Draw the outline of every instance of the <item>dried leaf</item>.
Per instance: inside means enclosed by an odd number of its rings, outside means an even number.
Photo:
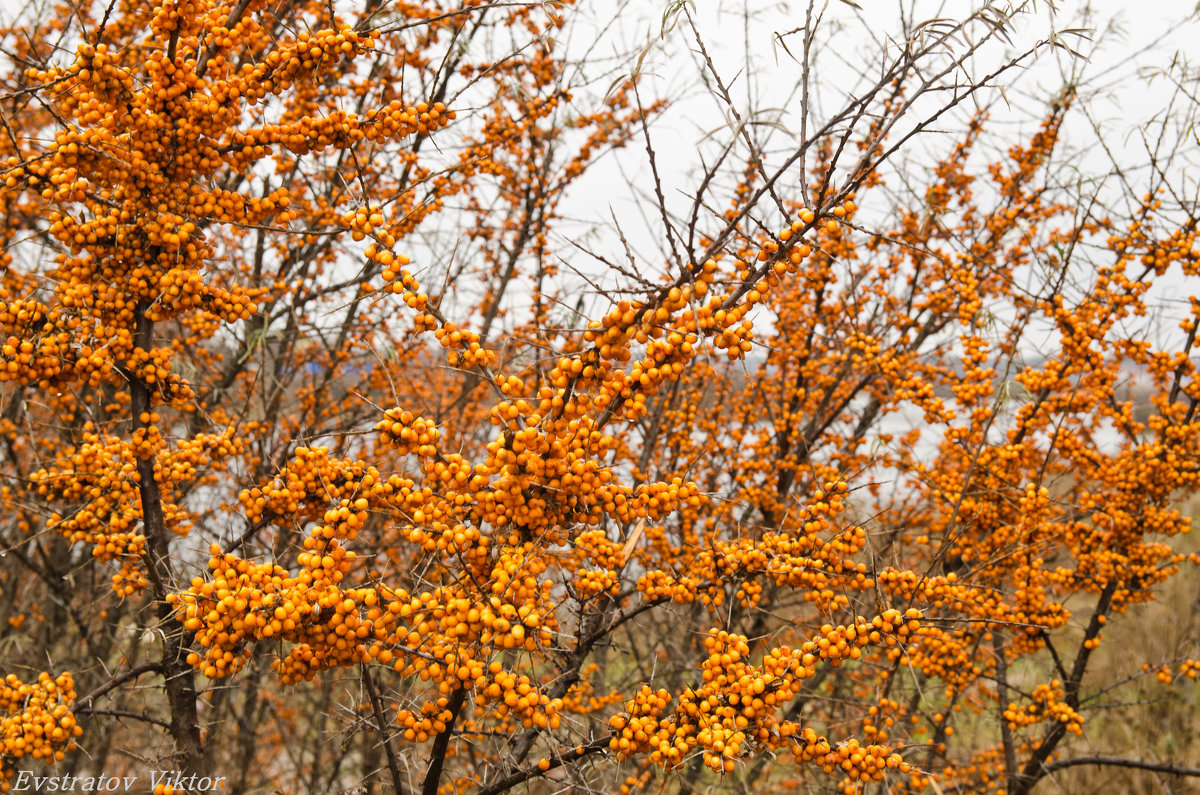
[[[636,546],[644,532],[645,524],[645,519],[640,519],[628,536],[621,552],[621,561],[623,566],[627,562],[633,550]]]

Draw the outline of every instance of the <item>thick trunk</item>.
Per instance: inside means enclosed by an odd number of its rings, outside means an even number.
[[[146,541],[144,559],[159,621],[157,628],[162,641],[161,669],[168,701],[170,732],[175,745],[174,764],[188,775],[202,775],[203,752],[197,709],[197,698],[193,669],[187,663],[183,627],[166,598],[174,581],[170,554],[168,533],[165,522],[159,485],[155,478],[154,458],[138,458],[139,492]],[[134,430],[149,428],[150,423],[142,420],[151,410],[151,390],[138,373],[129,373],[132,421]],[[139,349],[148,351],[152,345],[154,323],[145,317],[146,304],[139,301],[136,318],[135,344]]]

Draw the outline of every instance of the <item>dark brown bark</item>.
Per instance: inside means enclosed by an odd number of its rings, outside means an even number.
[[[138,458],[139,492],[146,540],[144,560],[159,622],[157,628],[162,641],[162,656],[159,664],[169,705],[169,731],[175,745],[174,762],[188,775],[202,775],[203,748],[197,711],[197,696],[193,669],[187,663],[183,627],[166,598],[174,582],[173,568],[159,485],[155,478],[155,461],[151,458]],[[143,421],[142,415],[151,411],[151,394],[149,386],[138,373],[127,373],[130,385],[133,430],[148,429],[150,423]],[[135,345],[139,350],[150,351],[153,339],[153,322],[146,317],[147,304],[139,301],[136,314]]]
[[[362,664],[361,669],[363,683],[366,688],[380,736],[380,740],[386,755],[389,772],[396,795],[403,795],[405,790],[396,752],[393,746],[389,726],[389,722],[384,715],[381,700],[375,687],[370,673],[369,666]],[[446,731],[450,731],[452,727],[448,726]]]
[[[444,730],[436,736],[431,752],[430,763],[422,786],[421,795],[437,795],[439,784],[445,761],[446,755],[457,718],[466,699],[466,689],[458,689],[451,694],[447,708],[452,715]]]

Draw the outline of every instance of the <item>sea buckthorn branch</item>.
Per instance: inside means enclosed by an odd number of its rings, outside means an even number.
[[[594,114],[577,122],[575,126],[594,125],[598,127],[564,169],[561,178],[548,185],[554,148],[547,144],[560,136],[559,131],[532,126],[538,119],[551,116],[561,98],[570,98],[566,91],[544,99],[534,98],[520,101],[527,111],[521,122],[522,130],[528,129],[530,138],[529,168],[537,168],[527,179],[521,170],[505,171],[506,192],[513,195],[512,213],[517,219],[507,221],[503,228],[515,238],[510,244],[493,253],[490,246],[483,249],[483,254],[493,265],[493,273],[483,304],[483,311],[477,334],[454,325],[445,329],[452,347],[457,347],[461,338],[472,351],[487,339],[494,320],[499,316],[505,291],[512,284],[518,259],[531,239],[537,238],[538,281],[548,272],[542,264],[547,254],[544,245],[545,229],[554,216],[557,199],[603,146],[614,148],[624,145],[636,120],[658,111],[659,105],[631,111],[626,118],[614,123],[609,112]],[[407,287],[404,296],[407,304],[420,312],[432,304],[407,271],[400,271],[400,282],[395,282],[396,268],[385,267],[384,277],[389,283],[388,289],[398,292],[400,287]],[[492,382],[495,377],[486,367],[467,376],[448,411],[454,411],[484,378]],[[490,207],[486,213],[481,209],[475,236],[493,232],[495,209]],[[447,321],[434,310],[432,318],[418,314],[416,329],[434,328],[436,324],[444,325]],[[451,366],[471,365],[478,356],[450,354]],[[625,86],[606,102],[614,108],[619,107],[629,87]],[[480,152],[495,152],[492,144],[479,144]],[[497,110],[496,126],[508,119]],[[542,301],[541,290],[535,290],[535,300]],[[471,157],[479,159],[472,148]],[[506,149],[514,139],[510,136]],[[444,345],[448,338],[440,337]]]
[[[544,694],[553,701],[567,700],[571,690],[581,683],[583,667],[598,643],[608,636],[619,626],[642,612],[666,601],[660,600],[645,603],[610,621],[609,616],[619,602],[614,598],[604,598],[598,606],[588,600],[589,589],[575,597],[581,604],[574,646],[555,663],[554,671]],[[521,735],[513,738],[508,756],[514,764],[526,759],[545,726],[528,726]]]
[[[1043,399],[1044,401],[1044,396]]]
[[[139,455],[153,455],[154,477],[160,486],[164,520],[174,535],[187,535],[192,521],[181,506],[186,486],[206,480],[202,467],[213,458],[220,459],[243,447],[241,440],[233,439],[228,431],[217,434],[199,434],[191,440],[181,440],[169,448],[157,433],[158,411],[145,412],[148,431],[134,437],[136,448],[118,437],[98,436],[86,424],[76,447],[66,449],[66,460],[28,475],[29,486],[42,499],[73,506],[69,512],[52,511],[45,525],[72,542],[93,544],[92,556],[99,561],[120,561],[121,569],[113,578],[113,588],[120,596],[129,596],[147,586],[145,562],[146,534],[136,526],[143,516],[139,488]]]
[[[443,457],[435,463],[436,455],[437,432],[421,419],[404,412],[395,412],[388,415],[391,419],[380,424],[381,438],[386,443],[393,440],[401,444],[404,451],[417,453],[427,460],[426,467],[435,466],[439,464],[448,464],[452,466],[457,466],[458,456]],[[300,485],[302,490],[300,495],[295,492],[295,486],[289,487],[289,492],[281,492],[277,484],[271,491],[263,493],[261,498],[257,489],[243,495],[243,501],[254,500],[246,503],[250,506],[249,516],[253,518],[257,516],[258,506],[263,504],[263,496],[270,500],[267,504],[286,498],[286,507],[282,502],[277,510],[281,513],[286,512],[294,513],[297,508],[304,504],[299,497],[310,490]],[[331,496],[336,498],[338,493],[328,491],[331,487],[339,489],[350,489],[361,494],[358,490],[358,484],[352,484],[337,477],[326,477],[320,478],[320,489],[318,493],[318,501],[312,505],[314,511]],[[218,650],[214,650],[209,653],[209,668],[206,669],[210,675],[221,673],[221,664],[228,664],[229,658],[229,651],[221,651],[219,659],[212,656]],[[189,628],[200,628],[203,624],[198,619],[202,613],[198,605],[195,613],[189,608],[189,619]],[[564,680],[549,694],[549,701],[552,706],[557,700],[554,693],[561,688],[565,690],[570,685],[569,681]],[[421,509],[417,509],[411,513],[418,523],[427,523],[431,515],[426,515]],[[283,474],[281,479],[287,482],[294,482],[290,466]],[[531,613],[527,615],[521,612],[525,617],[522,623],[530,625],[535,616]],[[411,536],[416,540],[428,539],[427,535],[420,531],[414,531],[418,534]],[[206,632],[197,636],[206,644],[210,635]],[[302,449],[299,453],[301,459],[307,459],[310,454]],[[389,486],[398,485],[402,482],[394,479],[388,482]],[[513,634],[524,628],[519,625],[513,625]],[[490,697],[491,688],[485,688],[482,695]],[[385,662],[390,655],[386,651],[380,655]],[[193,664],[199,664],[201,659],[197,656],[193,656]],[[285,620],[282,627],[285,633],[289,631]],[[534,723],[536,726],[541,719],[534,715]],[[433,518],[439,516],[438,509],[434,509]],[[326,521],[330,520],[332,514],[326,513],[325,517]],[[198,594],[203,595],[207,589],[202,587]],[[285,580],[283,587],[285,591],[289,587]],[[375,478],[368,473],[367,477],[376,482]],[[361,496],[362,506],[366,506],[366,502]],[[493,673],[500,673],[499,669],[493,668]],[[301,563],[305,564],[305,557],[301,556]],[[230,556],[226,555],[226,564],[230,560]],[[492,603],[496,604],[496,597],[492,597]],[[185,603],[189,603],[191,599],[185,597]],[[462,599],[464,605],[471,603]],[[362,468],[357,466],[356,474]],[[453,492],[445,496],[453,497]],[[242,568],[243,564],[239,563],[237,567]],[[234,608],[236,609],[236,599],[234,599]],[[528,727],[529,717],[525,719]],[[424,540],[427,548],[429,541]],[[208,620],[213,621],[210,613]],[[280,618],[276,610],[276,619]],[[301,584],[305,581],[302,575]],[[505,585],[502,581],[497,585]],[[419,664],[415,670],[421,669]],[[229,581],[227,576],[223,581]],[[502,691],[496,690],[497,695]],[[345,485],[338,485],[344,481]],[[478,680],[478,673],[474,676]],[[402,715],[402,722],[406,718]],[[547,696],[542,696],[543,701]],[[197,588],[195,583],[193,589]],[[254,601],[252,597],[250,604]],[[237,637],[233,635],[232,640]]]
[[[1118,583],[1108,583],[1102,592],[1087,626],[1071,669],[1070,678],[1059,686],[1062,691],[1061,707],[1053,707],[1055,720],[1047,729],[1017,776],[1011,783],[1014,792],[1023,795],[1045,774],[1043,766],[1053,753],[1067,732],[1073,730],[1078,732],[1080,720],[1076,712],[1080,705],[1080,691],[1083,677],[1094,648],[1091,643],[1098,635],[1112,604]]]
[[[76,700],[76,705],[81,708],[90,708],[97,698],[108,693],[130,681],[134,681],[146,673],[161,673],[161,662],[153,662],[136,666],[120,673]]]
[[[1049,388],[1044,388],[1042,392],[1039,395],[1038,400],[1038,404],[1042,404],[1050,395],[1050,391]],[[1084,642],[1087,644],[1086,648],[1092,648],[1098,642],[1097,638],[1087,638]],[[1088,576],[1086,587],[1092,587],[1092,582],[1096,581],[1092,576]],[[1066,671],[1063,670],[1061,662],[1057,667],[1062,671],[1064,679],[1067,679]],[[1110,406],[1115,405],[1110,396],[1106,401],[1106,405]],[[1042,633],[1043,639],[1047,642],[1049,642],[1049,637]],[[1133,431],[1126,431],[1132,436],[1133,436]],[[1122,421],[1128,423],[1127,419]],[[1139,574],[1137,579],[1141,579]],[[1108,579],[1105,575],[1104,579]],[[995,561],[995,558],[991,559]],[[1141,592],[1139,587],[1139,592]],[[1103,579],[1099,581],[1103,581]],[[1051,650],[1052,652],[1052,645]]]
[[[527,767],[509,774],[493,782],[485,783],[478,791],[477,795],[495,795],[506,792],[519,785],[546,775],[552,770],[565,765],[569,765],[595,755],[604,755],[609,751],[612,735],[602,736],[568,750],[552,754]]]
[[[511,685],[530,697],[508,697],[497,706],[503,715],[514,709],[527,726],[557,724],[557,699],[536,692],[525,677],[509,675],[497,662],[485,663],[492,649],[523,647],[531,650],[548,643],[555,626],[552,612],[529,604],[530,571],[536,574],[545,565],[529,558],[533,548],[502,550],[490,577],[469,577],[411,598],[405,592],[377,587],[343,588],[337,584],[348,572],[355,555],[340,546],[338,538],[353,539],[365,520],[370,501],[398,493],[401,500],[409,488],[401,478],[381,479],[372,468],[341,462],[357,475],[357,483],[336,477],[311,478],[323,501],[329,499],[330,487],[359,495],[352,505],[344,498],[340,509],[324,511],[324,522],[306,541],[298,563],[307,568],[294,578],[276,566],[249,563],[213,548],[214,581],[194,580],[191,591],[171,597],[202,645],[210,648],[204,657],[193,653],[188,660],[211,677],[235,672],[249,652],[246,643],[278,634],[298,644],[276,667],[285,682],[295,682],[325,668],[375,660],[394,665],[396,670],[437,682],[449,692],[476,688],[479,705],[497,699]],[[460,525],[448,549],[414,526],[410,537],[457,560],[463,551],[456,546],[471,544]],[[250,506],[264,505],[263,497],[299,508],[304,502],[276,488],[261,496],[258,489],[242,494]],[[301,450],[297,461],[326,461],[324,451]],[[418,720],[406,735],[420,742],[424,721]],[[290,482],[298,469],[290,466],[284,474]],[[491,597],[477,593],[480,586],[490,587]],[[412,621],[407,628],[396,625],[396,618]],[[409,723],[412,716],[402,711],[401,724]],[[549,592],[533,590],[544,603]],[[246,584],[230,591],[233,582]],[[263,616],[260,605],[272,610]]]
[[[744,637],[712,629],[704,641],[710,658],[702,664],[702,685],[686,688],[678,697],[679,704],[669,716],[665,710],[673,695],[662,689],[653,691],[646,685],[624,711],[609,720],[616,734],[609,746],[620,758],[648,752],[652,763],[670,768],[677,767],[696,750],[702,750],[705,766],[729,773],[736,765],[735,759],[747,758],[772,748],[791,748],[799,761],[814,761],[828,773],[838,770],[864,781],[882,780],[884,768],[901,767],[900,757],[891,757],[889,749],[873,746],[860,748],[856,742],[834,748],[812,730],[778,721],[776,711],[796,696],[806,680],[813,677],[819,660],[836,666],[843,660],[858,659],[867,643],[895,645],[917,628],[916,610],[905,616],[890,610],[870,622],[860,618],[851,627],[824,626],[818,641],[808,641],[799,648],[781,647],[770,650],[757,668],[744,661],[750,651]]]
[[[376,728],[383,737],[383,743],[393,787],[397,795],[403,795],[406,790],[403,783],[398,761],[384,714],[383,707],[368,666],[362,664],[359,671],[366,689],[376,723]]]
[[[1182,765],[1104,755],[1086,755],[1050,762],[1043,767],[1044,774],[1048,776],[1059,770],[1080,765],[1092,765],[1145,770],[1179,776],[1200,777],[1200,768],[1191,767]]]

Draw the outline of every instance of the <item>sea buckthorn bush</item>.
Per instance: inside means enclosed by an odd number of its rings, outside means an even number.
[[[1054,53],[1075,59],[1060,31],[1015,57],[999,50],[1024,30],[990,4],[954,20],[900,21],[860,74],[824,68],[827,53],[843,51],[854,4],[779,22],[790,63],[726,72],[726,12],[675,1],[656,11],[654,41],[630,46],[594,3],[172,0],[32,8],[1,30],[0,499],[0,789],[22,773],[221,776],[230,792],[652,792],[1031,793],[1092,767],[1183,778],[1200,774],[1155,737],[1138,749],[1105,745],[1107,710],[1135,692],[1153,730],[1153,698],[1197,699],[1197,628],[1120,647],[1164,593],[1179,601],[1198,564],[1187,505],[1200,486],[1196,331],[1200,318],[1200,252],[1191,177],[1194,74],[1172,73],[1181,89],[1153,131],[1164,144],[1094,180],[1070,135],[1098,98],[1084,76],[1010,122],[999,102],[1024,66]],[[696,57],[696,88],[720,110],[710,119],[651,68],[679,45]],[[798,88],[782,110],[741,99],[741,82]],[[668,165],[695,123],[694,158],[680,184]]]

